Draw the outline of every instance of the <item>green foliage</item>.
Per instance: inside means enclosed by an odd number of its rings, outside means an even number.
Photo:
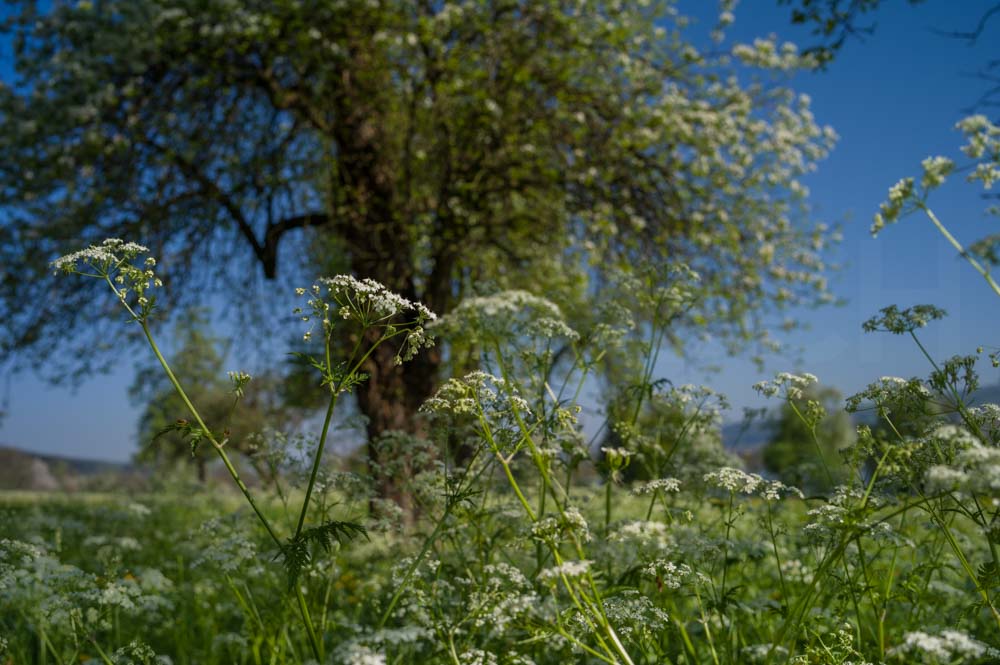
[[[225,378],[225,350],[221,348],[222,340],[209,333],[208,311],[194,309],[180,318],[173,332],[177,351],[170,360],[175,373],[187,386],[189,398],[197,404],[216,439],[226,442],[228,449],[248,454],[253,448],[253,436],[267,426],[280,427],[283,413],[265,393],[264,386],[254,386],[250,399],[240,399],[248,382],[239,377],[238,385]],[[139,370],[130,390],[133,400],[145,405],[139,423],[140,450],[137,454],[137,460],[168,465],[179,460],[188,460],[197,468],[200,478],[204,481],[205,465],[213,454],[206,438],[207,432],[194,422],[190,410],[159,366],[148,366]]]
[[[800,397],[786,402],[772,422],[772,436],[763,449],[762,459],[766,469],[784,482],[810,491],[828,492],[845,480],[846,469],[841,454],[854,443],[854,429],[850,417],[843,409],[842,395],[834,388],[813,385],[805,389]]]
[[[286,569],[288,589],[291,589],[297,582],[302,571],[314,559],[310,548],[319,547],[326,553],[330,553],[335,544],[346,543],[359,536],[368,537],[365,527],[357,523],[333,520],[304,530],[296,536],[292,537],[281,547],[280,556]]]
[[[567,307],[586,308],[575,296],[591,294],[634,266],[688,263],[701,275],[698,303],[675,323],[710,328],[737,346],[766,342],[767,311],[828,298],[821,251],[833,234],[804,220],[802,177],[829,151],[835,133],[814,121],[807,99],[773,82],[811,63],[791,46],[764,41],[699,50],[686,35],[687,22],[670,2],[632,3],[542,1],[495,3],[250,2],[166,0],[111,0],[40,7],[26,0],[8,16],[6,31],[16,42],[15,78],[0,89],[0,161],[19,167],[0,172],[0,203],[14,222],[0,225],[0,263],[20,265],[19,277],[0,283],[0,314],[11,323],[0,336],[0,353],[43,353],[62,344],[87,351],[66,355],[77,370],[109,359],[104,331],[91,329],[94,284],[77,284],[56,303],[39,295],[52,289],[47,263],[69,238],[142,237],[161,256],[160,271],[177,308],[221,287],[245,293],[257,274],[276,278],[279,263],[295,279],[332,263],[444,312],[485,285],[541,289]]]

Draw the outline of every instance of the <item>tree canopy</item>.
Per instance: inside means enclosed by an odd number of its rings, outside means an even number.
[[[822,253],[830,230],[805,218],[803,177],[832,146],[834,132],[815,123],[807,99],[781,84],[789,72],[817,64],[792,46],[768,40],[727,46],[722,34],[732,15],[723,11],[712,43],[699,50],[686,36],[687,21],[669,2],[627,3],[592,0],[469,0],[462,2],[106,0],[55,5],[46,10],[27,0],[5,26],[16,45],[16,76],[0,89],[0,314],[8,323],[0,334],[0,355],[88,369],[116,348],[97,324],[90,284],[54,294],[47,262],[69,249],[113,235],[143,242],[158,256],[172,305],[194,304],[225,287],[250,309],[267,299],[266,279],[289,285],[330,267],[369,277],[444,314],[471,288],[543,287],[554,300],[591,298],[617,274],[640,265],[688,265],[700,275],[698,303],[675,322],[672,335],[696,325],[739,345],[762,340],[781,307],[827,299]],[[433,390],[442,352],[427,352],[404,370],[391,363],[396,351],[387,347],[368,360],[369,383],[358,395],[372,432],[407,428],[405,418]]]

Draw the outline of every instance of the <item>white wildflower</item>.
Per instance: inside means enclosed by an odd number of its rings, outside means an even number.
[[[818,381],[817,377],[810,373],[794,374],[786,372],[782,372],[775,375],[775,379],[762,381],[753,385],[753,389],[764,397],[771,397],[781,394],[787,399],[797,400],[801,398],[804,390]]]
[[[671,492],[675,493],[680,491],[681,481],[675,478],[669,477],[650,481],[636,487],[631,491],[635,495],[639,495],[652,494],[656,492]]]
[[[905,633],[903,642],[889,651],[890,655],[898,656],[905,654],[912,663],[916,659],[925,663],[947,663],[959,661],[965,662],[986,657],[994,659],[1000,657],[999,651],[959,630],[945,629],[936,635],[921,631],[913,631]]]
[[[560,581],[564,576],[569,579],[581,578],[588,573],[593,562],[589,560],[580,560],[578,561],[567,561],[558,566],[545,568],[540,571],[538,577],[539,581],[544,583]]]

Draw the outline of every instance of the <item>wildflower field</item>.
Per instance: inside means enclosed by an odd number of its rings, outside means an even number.
[[[838,137],[813,117],[811,97],[786,87],[791,74],[826,67],[850,37],[875,31],[852,21],[879,6],[878,0],[781,0],[775,4],[820,42],[803,50],[775,36],[729,44],[736,2],[724,0],[695,34],[674,1],[558,0],[379,1],[114,0],[41,3],[13,0],[0,18],[0,46],[11,46],[13,81],[0,69],[0,370],[44,369],[66,382],[138,357],[133,398],[144,402],[136,460],[148,473],[142,483],[108,492],[0,492],[0,665],[600,665],[835,665],[1000,663],[1000,405],[980,401],[980,370],[1000,367],[996,346],[938,358],[926,337],[950,304],[878,303],[856,327],[914,350],[927,369],[921,377],[877,376],[845,401],[808,371],[780,372],[752,387],[783,419],[760,474],[722,442],[726,395],[664,375],[664,357],[686,358],[692,344],[795,366],[771,333],[792,334],[803,312],[834,302],[828,258],[841,232],[812,218],[807,181]],[[873,218],[872,235],[913,216],[989,294],[999,297],[1000,233],[964,245],[930,205],[932,194],[962,178],[992,203],[1000,173],[1000,125],[977,112],[952,125],[964,142],[959,157],[927,156],[918,175],[897,181]],[[251,345],[260,368],[224,366]],[[974,43],[1000,7],[995,5],[963,39]],[[166,470],[187,466],[201,481],[179,481]]]
[[[621,284],[650,321],[648,341],[636,340],[627,311],[603,318],[585,335],[569,327],[553,303],[520,290],[466,300],[444,319],[373,282],[340,275],[297,290],[305,339],[319,342],[321,354],[305,358],[329,404],[318,438],[261,434],[254,455],[274,471],[271,482],[251,490],[227,452],[228,432],[209,428],[160,351],[150,324],[160,283],[145,246],[109,239],[52,263],[72,279],[98,279],[138,327],[192,416],[169,427],[216,454],[230,475],[233,493],[166,492],[128,497],[10,497],[4,502],[0,551],[1,645],[8,663],[583,663],[761,663],[992,662],[997,661],[1000,507],[995,498],[1000,482],[1000,406],[967,406],[963,398],[976,389],[975,356],[934,360],[927,380],[883,377],[847,401],[847,409],[873,409],[877,424],[859,427],[855,443],[828,460],[818,448],[826,409],[806,394],[816,376],[782,373],[754,388],[791,406],[818,452],[801,489],[748,472],[721,446],[716,429],[725,398],[707,389],[655,380],[653,360],[670,312],[685,306],[695,274],[686,270]],[[460,333],[486,349],[482,368],[445,382],[421,408],[427,435],[388,433],[365,475],[338,470],[323,453],[340,398],[364,383],[358,346],[345,360],[334,357],[333,334],[343,326],[356,326],[373,351],[397,337],[396,363],[407,363],[438,336]],[[617,395],[614,443],[594,455],[578,421],[581,384],[608,350],[627,347],[641,359],[642,381]],[[919,330],[945,314],[934,306],[892,307],[864,324],[867,330],[910,337],[919,346]],[[230,372],[234,408],[253,382],[246,372]],[[386,478],[395,479],[396,500],[377,490]],[[556,357],[555,347],[571,349],[571,357]]]

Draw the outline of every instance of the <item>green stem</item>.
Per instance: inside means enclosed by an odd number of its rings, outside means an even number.
[[[178,395],[182,400],[217,453],[230,475],[241,491],[269,535],[280,549],[282,542],[270,522],[264,515],[226,453],[223,446],[217,442],[214,436],[189,398],[160,351],[145,321],[141,321],[140,324],[149,345]]]
[[[449,515],[451,510],[450,503],[446,508],[441,520],[438,521],[434,529],[425,541],[420,552],[410,565],[392,597],[377,626],[379,630],[383,628],[391,615],[392,612],[408,585],[411,577],[424,558],[436,539]]]
[[[788,399],[788,403],[796,415],[809,431],[812,440],[815,446],[817,453],[826,475],[831,489],[836,485],[835,481],[827,463],[816,433],[816,425],[808,422],[798,408],[793,399]]]
[[[322,646],[315,632],[308,609],[305,598],[300,585],[296,582],[295,588],[299,609],[303,618],[312,651],[317,660],[322,663],[324,659],[323,657]]]
[[[612,485],[613,483],[610,471],[605,482],[605,508],[604,531],[605,537],[608,537],[610,527],[611,511]]]
[[[331,386],[333,393],[328,404],[318,445],[313,462],[311,472],[293,540],[297,539],[302,531],[321,462],[333,414],[335,410],[339,395],[339,386]]]
[[[1000,297],[1000,287],[987,270],[971,255],[966,250],[961,244],[948,230],[939,220],[930,208],[922,203],[918,205],[925,213],[937,229],[945,238],[974,269],[981,275],[996,294]]]

